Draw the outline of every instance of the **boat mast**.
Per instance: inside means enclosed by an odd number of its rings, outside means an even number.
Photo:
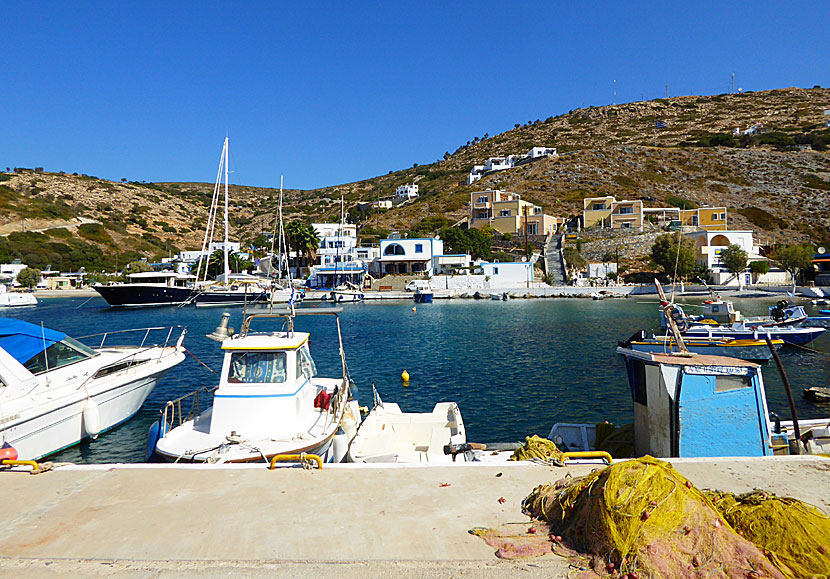
[[[228,247],[229,239],[228,230],[229,224],[228,213],[229,207],[228,178],[229,140],[226,135],[223,154],[224,158],[225,198],[224,203],[224,281],[225,285],[229,285],[229,264]]]
[[[221,155],[210,208],[207,220],[204,239],[196,274],[196,282],[199,283],[200,271],[204,262],[203,278],[206,283],[210,255],[207,253],[213,241],[213,235],[219,198],[223,167],[225,162],[225,150],[223,146],[223,151]]]

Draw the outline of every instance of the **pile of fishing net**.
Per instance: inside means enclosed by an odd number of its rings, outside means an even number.
[[[711,500],[668,464],[649,456],[612,465],[581,478],[569,478],[537,487],[524,501],[523,510],[535,520],[530,523],[506,525],[497,529],[475,529],[471,531],[498,549],[496,555],[503,558],[526,557],[552,552],[571,559],[571,565],[582,577],[615,576],[626,579],[691,577],[728,578],[772,577],[777,578],[826,577],[830,531],[828,519],[817,510],[792,499],[777,499],[769,495],[762,499],[713,495]],[[728,520],[733,521],[744,537],[734,531]]]
[[[526,437],[525,443],[514,451],[513,455],[508,459],[512,461],[523,461],[536,459],[546,461],[553,461],[561,464],[563,461],[563,452],[559,450],[554,442],[536,435]]]
[[[830,519],[815,507],[789,497],[779,497],[764,491],[755,491],[742,495],[719,492],[706,492],[707,496],[718,511],[735,531],[758,546],[785,576],[793,579],[805,577],[830,578]]]
[[[617,427],[610,423],[606,422],[596,424],[596,438],[594,446],[599,450],[609,452],[613,457],[624,458],[631,456],[634,450],[633,439],[633,424],[628,424]],[[525,443],[515,451],[509,460],[517,461],[530,460],[538,460],[549,461],[561,464],[563,460],[563,453],[572,450],[564,447],[560,448],[551,440],[534,435],[526,438]]]

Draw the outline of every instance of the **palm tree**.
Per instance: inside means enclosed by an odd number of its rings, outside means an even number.
[[[320,243],[315,230],[310,224],[300,221],[292,221],[287,225],[286,230],[289,247],[295,251],[298,255],[302,255],[306,258],[308,266],[316,260],[316,252]]]

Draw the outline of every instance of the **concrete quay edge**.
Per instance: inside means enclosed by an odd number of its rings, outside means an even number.
[[[238,467],[175,465],[98,465],[63,467],[34,476],[18,471],[0,471],[0,493],[5,506],[0,521],[0,576],[96,576],[115,572],[136,576],[301,576],[365,576],[391,572],[404,577],[458,576],[485,577],[520,574],[524,576],[567,576],[567,563],[553,556],[519,562],[499,561],[485,543],[467,532],[474,527],[492,527],[508,522],[529,523],[521,511],[521,501],[536,486],[570,476],[586,475],[597,464],[574,464],[563,468],[529,463],[518,464],[389,467],[328,465],[321,471],[282,467],[270,472],[263,464]],[[744,492],[758,488],[804,500],[830,513],[830,459],[821,457],[778,457],[770,458],[670,459],[672,464],[699,487]]]

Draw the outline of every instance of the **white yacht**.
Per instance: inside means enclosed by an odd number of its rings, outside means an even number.
[[[291,307],[288,311],[247,315],[239,333],[222,341],[224,359],[218,386],[200,389],[182,398],[167,403],[160,421],[151,428],[147,454],[167,461],[216,463],[266,461],[276,456],[296,458],[303,454],[319,456],[322,462],[340,461],[345,456],[349,435],[353,436],[359,416],[357,401],[350,397],[351,383],[347,371],[338,316],[342,308],[320,308],[295,311]],[[309,347],[309,333],[294,331],[294,317],[300,315],[333,315],[336,319],[342,370],[341,376],[332,378],[319,378]],[[268,319],[284,322],[284,331],[252,331],[250,326],[255,319],[259,323]],[[201,400],[213,393],[213,405],[201,412]],[[192,408],[192,417],[183,416],[183,407]]]
[[[121,332],[105,334],[99,347],[91,348],[59,332],[10,318],[0,318],[0,440],[14,447],[21,460],[37,460],[99,434],[127,420],[135,414],[163,375],[186,358],[182,344],[185,333],[184,329],[173,343],[173,328],[142,328],[145,342],[134,346],[107,346],[104,341]],[[166,340],[160,345],[145,343],[152,330],[166,332]]]
[[[39,304],[33,293],[8,292],[6,284],[0,284],[0,307],[33,306]]]

